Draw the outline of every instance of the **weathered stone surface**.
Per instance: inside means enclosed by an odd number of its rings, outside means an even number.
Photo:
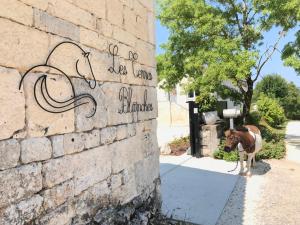
[[[81,0],[73,0],[74,4],[83,9],[84,9],[89,12],[93,14],[98,18],[105,18],[106,12],[106,1],[99,1]]]
[[[85,45],[96,49],[102,51],[106,50],[108,47],[108,42],[105,37],[102,36],[97,33],[97,32],[89,30],[85,28],[80,28],[80,42]]]
[[[37,103],[34,96],[34,85],[36,81],[42,74],[29,74],[24,81],[24,86],[26,97],[26,102],[27,108],[26,112],[27,124],[27,132],[28,136],[33,137],[38,137],[48,135],[60,134],[72,132],[74,131],[74,109],[63,113],[50,113],[41,108]],[[47,84],[50,96],[58,101],[63,101],[70,98],[72,94],[71,87],[66,78],[58,75],[47,75]],[[56,109],[50,106],[42,99],[44,99],[41,93],[37,92],[37,97],[41,105],[47,109],[55,111]]]
[[[113,191],[122,185],[122,174],[120,173],[121,174],[112,175],[112,177],[110,179],[110,184],[112,191]]]
[[[43,11],[36,9],[34,9],[34,26],[44,31],[59,35],[63,37],[69,38],[76,41],[79,41],[79,27],[69,22],[59,18],[50,15]]]
[[[87,28],[94,29],[96,26],[96,20],[92,15],[92,14],[66,1],[56,0],[51,0],[51,3],[49,4],[49,8],[48,10],[51,15],[58,17],[71,22],[77,25],[80,25]]]
[[[13,139],[9,140],[3,141],[0,141],[0,170],[4,170],[10,168],[15,167],[18,163],[20,155],[20,146],[17,140]]]
[[[70,154],[78,152],[81,152],[84,148],[85,140],[85,136],[84,134],[76,133],[69,133],[64,135],[64,153],[66,154]]]
[[[137,22],[137,16],[132,8],[128,7],[124,7],[124,26],[126,30],[132,34],[135,34],[136,32],[137,26],[136,28]]]
[[[155,45],[156,41],[156,33],[155,24],[152,22],[150,21],[155,21],[155,16],[153,12],[148,12],[148,40],[151,44]]]
[[[143,153],[141,149],[141,145],[142,143],[139,136],[134,136],[134,137],[117,142],[114,143],[109,146],[109,151],[111,151],[113,155],[112,156],[112,169],[114,174],[118,173],[124,169],[125,169],[131,165],[135,164],[134,163],[143,159]]]
[[[43,165],[42,174],[43,172],[43,186],[47,188],[50,188],[54,186],[72,178],[73,176],[74,166],[72,163],[71,157],[70,156],[66,156],[62,158],[54,159],[50,160],[44,164]]]
[[[74,195],[74,184],[72,180],[68,181],[67,181],[60,185],[54,187],[50,189],[46,190],[42,193],[43,199],[44,197],[43,206],[44,210],[53,209],[62,204],[65,203],[68,199],[73,197]]]
[[[94,107],[94,105],[90,99],[85,99],[91,103],[87,104],[80,107],[76,108],[75,113],[76,131],[78,132],[92,130],[96,128],[101,128],[106,126],[107,124],[107,105],[106,100],[107,98],[103,92],[100,84],[97,84],[96,88],[92,90],[93,89],[86,88],[87,85],[84,80],[80,79],[74,79],[74,85],[78,94],[86,93],[91,94],[97,103],[96,113],[93,117],[87,118],[93,111]]]
[[[37,224],[50,225],[67,225],[71,224],[72,218],[75,214],[74,206],[71,203],[67,202],[66,203],[62,205],[53,211],[51,213],[47,214],[38,221]]]
[[[17,70],[0,67],[0,88],[1,92],[0,99],[1,104],[0,111],[0,139],[6,139],[10,137],[17,131],[24,128],[25,124],[25,99],[23,89],[18,90],[18,84],[20,81],[20,75]],[[1,50],[1,48],[1,41],[0,46]],[[0,23],[1,25],[1,18]]]
[[[104,207],[108,205],[109,203],[110,196],[110,192],[111,192],[106,181],[103,181],[91,187],[79,195],[76,199],[75,210],[76,208],[76,215],[74,219],[73,218],[73,223],[77,225],[84,224],[91,222],[92,218],[96,213],[96,212],[100,207]]]
[[[45,11],[46,10],[48,6],[49,0],[20,0],[26,4],[34,7]]]
[[[96,147],[100,146],[101,142],[100,141],[100,130],[94,130],[90,132],[84,134],[85,136],[85,144],[84,142],[85,149],[95,148]]]
[[[136,51],[139,52],[139,62],[142,64],[155,68],[156,64],[155,57],[155,48],[153,45],[142,40],[140,40],[138,39],[136,43]]]
[[[34,164],[27,165],[12,169],[7,170],[0,172],[0,180],[1,178],[0,187],[0,208],[7,206],[21,199],[32,196],[35,192],[36,193],[42,189],[42,183],[41,166],[40,162],[39,164],[34,163]]]
[[[10,67],[16,68],[20,71],[25,71],[31,67],[31,66],[40,64],[45,60],[48,54],[48,36],[44,33],[35,29],[18,24],[1,18],[0,21],[0,28],[1,26],[0,34],[1,38],[0,47],[1,56],[0,54],[0,65]],[[15,83],[16,91],[18,86]]]
[[[2,0],[1,3],[0,13],[0,17],[2,17],[14,20],[18,22],[26,25],[31,26],[33,22],[33,9],[30,7],[19,1],[15,0]]]
[[[109,127],[101,129],[101,144],[110,144],[114,142],[116,140],[117,136],[117,128],[115,127]]]
[[[120,27],[123,25],[123,12],[122,14],[123,8],[122,3],[118,0],[109,0],[111,1],[107,1],[107,18],[109,22]]]
[[[134,123],[129,124],[127,125],[128,129],[128,136],[131,137],[135,136],[136,134],[136,124]]]
[[[3,225],[26,224],[28,224],[33,220],[39,216],[42,211],[42,204],[43,198],[39,195],[34,195],[34,196],[21,202],[16,205],[10,205],[12,206],[6,208],[0,209],[0,224]]]
[[[24,163],[28,163],[36,161],[40,161],[45,160],[51,158],[52,152],[52,148],[50,140],[47,138],[43,137],[41,138],[34,138],[26,139],[21,142],[21,161]]]
[[[116,140],[120,141],[118,140],[122,140],[126,138],[127,138],[128,134],[128,130],[127,125],[121,125],[117,127],[117,133],[116,137],[117,135]]]
[[[86,151],[82,152],[73,156],[74,173],[75,195],[79,194],[84,190],[105,179],[110,176],[111,170],[111,151],[108,151],[107,146],[102,146]]]
[[[54,158],[62,156],[65,154],[64,149],[64,135],[56,135],[58,136],[54,136],[50,137],[52,143],[52,147],[53,155]]]
[[[140,1],[142,4],[144,6],[149,10],[152,12],[154,12],[154,1],[152,0],[140,0]]]
[[[110,37],[111,38],[113,34],[113,27],[107,20],[103,19],[97,19],[97,29],[100,33],[106,37]]]
[[[129,33],[125,30],[122,28],[117,27],[119,26],[114,26],[113,29],[113,37],[120,42],[128,45],[134,47],[137,41],[136,37],[133,35]]]

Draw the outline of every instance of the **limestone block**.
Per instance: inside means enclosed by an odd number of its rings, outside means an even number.
[[[146,159],[142,160],[135,164],[135,177],[136,185],[138,193],[140,193],[147,187],[153,184],[154,180],[158,178],[159,176],[159,156],[160,155],[156,154]]]
[[[13,139],[9,140],[3,141],[0,141],[0,170],[4,170],[10,168],[15,167],[18,163],[20,155],[20,146],[17,140]]]
[[[69,111],[62,113],[51,113],[46,111],[40,107],[35,99],[34,94],[34,86],[37,80],[42,74],[38,74],[32,73],[27,76],[24,80],[24,86],[26,97],[26,104],[27,108],[26,112],[27,124],[27,132],[28,136],[33,137],[38,137],[48,135],[61,134],[70,132],[74,131],[74,110],[72,109]],[[51,96],[58,101],[64,101],[71,98],[72,94],[71,90],[71,86],[65,77],[57,75],[47,75],[47,82],[48,90]],[[37,98],[42,106],[47,109],[52,111],[56,111],[56,109],[52,107],[43,100],[44,99],[41,93],[37,92]]]
[[[22,201],[21,202],[17,204],[17,211],[19,212],[20,222],[21,220],[24,224],[28,223],[39,216],[42,213],[43,209],[42,207],[43,199],[40,195],[35,195],[29,199]]]
[[[80,30],[80,43],[84,44],[85,45],[96,49],[102,51],[106,50],[108,47],[108,42],[104,36],[98,34],[97,32],[86,29],[81,27]]]
[[[14,20],[20,23],[30,26],[33,24],[33,9],[27,5],[19,1],[15,0],[2,0],[1,3],[0,13],[0,17],[2,17]]]
[[[42,204],[43,198],[39,195],[34,195],[34,196],[21,202],[16,205],[12,205],[6,208],[0,209],[0,224],[3,225],[24,224],[25,224],[29,223],[40,215],[42,211]]]
[[[0,88],[1,92],[0,99],[1,104],[0,111],[0,140],[10,138],[15,132],[24,128],[25,124],[25,99],[23,89],[19,91],[18,86],[20,79],[20,75],[17,70],[4,68],[5,67],[0,67]],[[1,25],[1,19],[0,22]]]
[[[45,11],[46,10],[48,6],[49,0],[21,0],[21,1],[30,6],[33,6],[34,7]]]
[[[122,174],[115,174],[117,175],[112,175],[111,180],[110,178],[110,183],[112,191],[113,191],[122,185]]]
[[[73,79],[73,83],[77,94],[91,94],[97,103],[96,114],[91,117],[87,117],[92,114],[94,110],[94,105],[90,98],[85,98],[86,101],[89,101],[89,104],[83,105],[75,109],[75,115],[76,131],[78,132],[92,130],[96,128],[101,128],[107,126],[107,98],[101,88],[101,84],[97,83],[95,89],[91,89],[87,87],[88,85],[84,80],[80,79]]]
[[[84,134],[85,136],[85,144],[84,142],[85,149],[95,148],[96,147],[100,146],[101,142],[100,141],[101,136],[100,135],[100,130],[94,130],[90,132]]]
[[[71,224],[72,218],[75,214],[75,210],[73,204],[66,202],[66,203],[62,205],[50,213],[42,217],[37,224],[50,225],[67,225]]]
[[[53,156],[54,158],[62,156],[65,154],[64,149],[64,136],[62,135],[56,135],[58,136],[54,136],[50,137],[52,145]]]
[[[140,0],[136,0],[135,2],[134,0],[134,9],[138,16],[141,17],[146,18],[147,16],[147,9],[145,5],[143,4],[142,3]]]
[[[136,0],[120,0],[122,3],[124,5],[131,9],[135,8],[134,7],[134,1]]]
[[[139,54],[139,62],[142,64],[155,68],[156,64],[155,57],[155,49],[153,45],[144,41],[138,39],[136,43],[136,50]]]
[[[117,136],[117,128],[115,127],[109,127],[101,129],[101,144],[105,144],[105,145],[113,143],[116,140]]]
[[[102,19],[97,19],[97,29],[100,33],[106,37],[107,37],[111,38],[113,34],[113,28],[112,24],[107,21],[108,20]]]
[[[67,181],[60,185],[56,186],[51,189],[46,190],[43,192],[42,193],[43,199],[44,197],[43,206],[44,210],[53,209],[60,205],[64,203],[70,198],[74,196],[74,184],[72,180],[68,181]]]
[[[149,33],[148,26],[148,19],[146,15],[146,17],[142,16],[137,16],[136,23],[136,30],[135,35],[140,39],[145,40],[143,41],[148,41],[148,34],[149,36],[148,31]],[[147,11],[146,14],[147,16]]]
[[[66,1],[56,0],[50,0],[50,2],[48,10],[51,15],[58,17],[71,22],[75,24],[75,25],[79,25],[90,29],[95,29],[96,27],[96,20],[92,15],[92,14]]]
[[[131,123],[133,120],[133,116],[131,113],[123,114],[117,113],[120,109],[121,105],[121,103],[119,99],[119,93],[121,88],[124,87],[129,87],[126,85],[124,85],[116,83],[107,83],[109,82],[105,83],[101,86],[101,89],[104,94],[104,96],[110,96],[109,99],[109,104],[107,104],[107,125],[111,126],[112,125],[124,124]]]
[[[16,168],[11,169],[0,172],[0,180],[1,178],[0,187],[0,208],[4,207],[17,201],[21,199],[29,197],[38,192],[42,189],[42,183],[41,166],[40,162],[39,164],[34,163],[34,164],[27,165]]]
[[[142,4],[144,6],[148,9],[146,10],[151,10],[149,11],[154,12],[154,0],[139,0]]]
[[[122,140],[127,138],[128,132],[127,125],[121,125],[117,127],[117,135],[116,140]]]
[[[48,54],[48,37],[46,33],[39,31],[35,29],[12,22],[1,18],[0,21],[0,28],[1,26],[0,34],[1,38],[0,47],[1,56],[0,54],[0,65],[19,69],[19,71],[25,71],[34,65],[37,65],[44,62]]]
[[[72,159],[74,167],[74,173],[75,195],[79,194],[84,190],[105,179],[110,175],[111,171],[111,151],[108,151],[107,146],[103,146],[88,150],[72,156]]]
[[[128,7],[124,7],[124,26],[126,30],[132,34],[136,34],[137,24],[137,16],[132,8]]]
[[[127,125],[128,129],[128,136],[131,137],[135,136],[136,134],[136,124],[134,123],[130,124]]]
[[[54,186],[72,178],[73,176],[74,166],[72,163],[71,157],[70,156],[66,156],[64,157],[50,160],[44,164],[43,165],[42,171],[43,175],[43,186],[47,188],[50,188]]]
[[[126,169],[127,176],[126,178],[126,182],[124,183],[113,191],[112,194],[112,202],[116,203],[125,204],[132,200],[132,199],[138,195],[138,193],[136,189],[135,174],[133,167],[128,167],[130,168]]]
[[[113,29],[113,38],[124,44],[134,47],[136,45],[137,39],[135,36],[129,33],[125,30],[121,28],[117,27],[119,26],[114,26]]]
[[[120,27],[123,25],[123,7],[122,3],[118,0],[109,0],[111,1],[107,1],[107,20],[111,23]]]
[[[79,27],[67,21],[50,15],[43,11],[36,9],[34,9],[34,26],[40,29],[53,34],[59,35],[63,37],[69,38],[72,40],[79,41]]]
[[[111,192],[108,186],[107,181],[103,181],[101,182],[96,184],[86,190],[79,195],[78,196],[75,200],[75,205],[76,215],[73,219],[74,224],[88,224],[90,221],[92,216],[91,215],[94,215],[99,208],[100,207],[104,207],[108,205],[109,203],[110,196],[110,192]],[[90,217],[86,216],[90,215]]]
[[[89,12],[93,14],[98,18],[105,18],[106,12],[106,1],[101,0],[101,1],[82,0],[81,0],[73,0],[74,4],[83,9],[84,9]]]
[[[151,44],[155,45],[156,44],[156,40],[155,36],[156,38],[155,22],[155,16],[153,12],[148,12],[148,40]]]
[[[85,143],[85,136],[84,134],[76,133],[69,133],[64,135],[64,153],[66,154],[70,154],[83,151]]]
[[[21,142],[21,159],[22,163],[30,163],[30,162],[46,160],[50,158],[51,158],[52,152],[52,148],[50,140],[47,138],[43,137],[41,138],[34,138],[26,139]]]
[[[134,136],[134,137],[118,142],[112,143],[109,147],[109,151],[111,151],[113,155],[112,158],[112,172],[116,174],[132,165],[136,162],[143,159],[143,153],[141,150],[141,145],[142,143],[139,136]]]

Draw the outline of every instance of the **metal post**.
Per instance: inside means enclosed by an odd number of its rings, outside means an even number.
[[[190,101],[188,102],[189,106],[189,120],[190,136],[190,141],[191,155],[194,156],[196,152],[195,147],[195,137],[194,120],[193,122],[194,118],[194,102],[192,101]]]

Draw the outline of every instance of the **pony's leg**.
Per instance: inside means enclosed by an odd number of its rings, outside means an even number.
[[[242,175],[244,172],[244,151],[239,151],[240,166],[240,170],[239,174]]]
[[[253,158],[254,153],[250,153],[249,155],[248,153],[247,166],[247,170],[246,174],[247,176],[251,176],[251,162]]]
[[[254,153],[252,161],[252,167],[255,168],[256,168],[256,164],[255,153]]]

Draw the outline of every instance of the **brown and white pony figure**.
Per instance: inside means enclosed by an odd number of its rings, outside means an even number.
[[[225,144],[224,151],[229,152],[233,151],[237,146],[238,148],[241,167],[240,170],[240,174],[243,175],[251,176],[251,171],[250,169],[252,160],[253,162],[253,166],[254,168],[256,164],[255,159],[255,154],[262,149],[262,139],[260,130],[255,126],[251,125],[246,125],[241,128],[236,130],[230,129],[225,132],[226,140]],[[246,166],[248,171],[244,172],[244,167],[243,163],[244,159],[244,155],[245,153],[248,157]]]

